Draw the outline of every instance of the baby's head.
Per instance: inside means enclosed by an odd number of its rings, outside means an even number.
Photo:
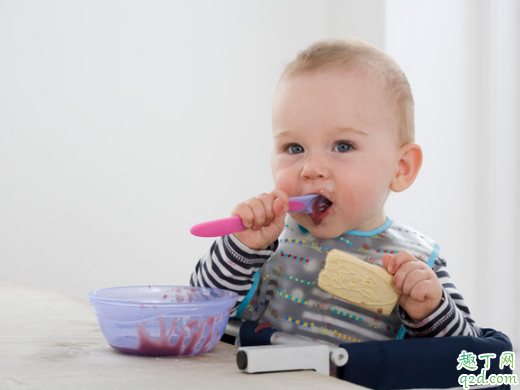
[[[319,42],[302,51],[286,68],[280,79],[273,103],[273,121],[274,147],[272,157],[272,168],[275,185],[292,196],[320,193],[330,200],[329,206],[309,215],[293,215],[297,222],[320,238],[334,238],[350,230],[375,230],[386,222],[384,205],[390,191],[402,191],[410,186],[418,173],[422,158],[420,147],[414,143],[413,97],[407,79],[397,64],[387,55],[368,43],[353,39]]]
[[[389,100],[389,104],[394,105],[397,115],[399,132],[398,141],[399,145],[409,142],[413,142],[415,137],[414,118],[414,101],[410,85],[406,76],[399,66],[390,56],[371,44],[355,38],[351,38],[343,40],[330,40],[318,42],[310,46],[305,50],[300,52],[294,60],[287,65],[280,79],[280,83],[294,77],[300,76],[308,72],[334,68],[341,69],[347,71],[356,69],[371,73],[374,77],[379,77],[383,83],[385,91]]]

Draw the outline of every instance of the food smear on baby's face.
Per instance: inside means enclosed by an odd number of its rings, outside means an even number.
[[[309,213],[309,216],[312,220],[315,225],[319,225],[327,216],[331,210],[332,202],[324,196],[320,196],[314,201],[312,209],[312,213]]]

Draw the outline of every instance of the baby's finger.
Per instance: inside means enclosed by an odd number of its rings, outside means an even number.
[[[253,223],[254,218],[254,214],[252,209],[248,203],[244,202],[236,206],[232,213],[232,216],[238,216],[242,219],[242,224],[247,228],[251,228]]]
[[[391,255],[384,255],[382,261],[383,259],[383,264],[387,270],[391,274],[395,274],[402,265],[408,262],[412,262],[417,260],[408,252],[400,252],[393,256]]]
[[[388,270],[389,263],[390,263],[393,257],[393,256],[389,254],[385,254],[382,259],[383,266]]]
[[[260,195],[256,198],[262,203],[264,216],[264,221],[262,226],[267,226],[272,223],[273,219],[275,218],[274,203],[275,199],[274,198],[271,194],[267,194],[265,193]]]
[[[275,217],[274,222],[279,229],[283,229],[285,225],[285,221],[289,207],[289,199],[288,194],[281,190],[276,189],[271,192],[271,195],[276,199],[273,203],[273,209]]]
[[[421,263],[418,261],[409,261],[402,264],[394,275],[393,281],[394,287],[399,294],[408,294],[409,290],[410,289],[406,290],[406,288],[410,288],[410,284],[414,285],[413,284],[415,280],[414,278],[420,276],[415,274],[416,271],[422,271]],[[408,281],[408,278],[413,275],[414,275],[412,279]]]
[[[423,281],[431,279],[429,269],[422,268],[419,264],[412,267],[407,267],[406,274],[403,279],[400,285],[400,289],[402,293],[411,296],[415,288]],[[397,276],[401,270],[396,274]]]
[[[419,302],[423,302],[429,299],[442,295],[441,289],[437,288],[437,284],[431,279],[425,279],[417,282],[410,291],[409,296],[413,299]]]
[[[270,194],[272,195],[275,200],[280,200],[282,205],[282,210],[278,210],[281,212],[280,214],[276,213],[274,213],[278,216],[282,214],[283,211],[283,214],[287,213],[289,209],[289,197],[285,191],[278,189],[274,189]]]
[[[244,202],[250,207],[253,214],[253,219],[251,220],[251,224],[250,229],[257,230],[264,226],[266,218],[266,212],[264,204],[260,198],[256,197],[248,200],[248,201]],[[244,224],[246,227],[248,226]]]

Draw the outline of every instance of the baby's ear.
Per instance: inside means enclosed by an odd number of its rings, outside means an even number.
[[[390,187],[393,192],[400,192],[405,190],[411,186],[418,174],[422,164],[422,149],[417,143],[407,143],[400,148],[399,153],[400,158],[399,159],[396,173],[393,179]]]

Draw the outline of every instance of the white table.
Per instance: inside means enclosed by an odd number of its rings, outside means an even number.
[[[362,387],[311,371],[301,371],[253,374],[241,372],[236,365],[236,347],[221,342],[210,352],[201,356],[186,358],[164,357],[160,358],[126,355],[113,350],[103,338],[94,313],[87,299],[82,300],[8,281],[0,277],[0,390],[12,389],[73,390],[82,389],[109,390],[120,389],[206,389],[297,389],[320,388],[349,390]]]

